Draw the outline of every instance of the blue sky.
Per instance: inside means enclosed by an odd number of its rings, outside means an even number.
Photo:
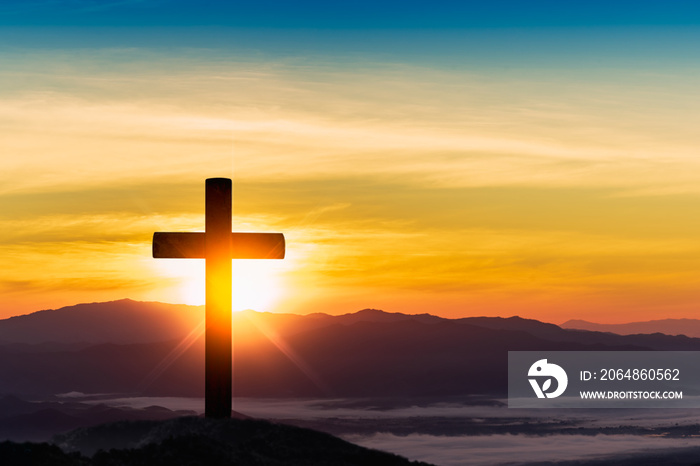
[[[256,1],[164,0],[143,1],[133,0],[95,1],[79,0],[5,0],[0,7],[0,24],[22,26],[32,25],[55,26],[222,26],[253,28],[310,28],[314,29],[419,28],[566,27],[615,26],[678,26],[699,24],[700,6],[696,1],[677,1],[665,2],[644,0],[628,1],[495,0],[487,1],[349,1],[341,2],[301,0],[297,1],[263,0]]]
[[[338,2],[265,0],[253,2],[166,0],[143,1],[135,0],[96,1],[76,0],[10,0],[0,3],[0,49],[93,49],[107,47],[192,48],[223,51],[236,54],[264,54],[269,57],[313,57],[352,63],[353,59],[418,63],[452,69],[463,67],[527,68],[549,66],[592,69],[604,66],[648,66],[649,61],[689,65],[700,58],[700,50],[693,45],[699,41],[700,3],[688,1],[467,1],[368,1]]]

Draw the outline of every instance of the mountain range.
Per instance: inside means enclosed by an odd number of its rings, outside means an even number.
[[[507,388],[507,352],[521,350],[564,351],[583,350],[700,350],[700,339],[658,333],[629,335],[565,328],[531,319],[488,317],[447,319],[427,314],[412,315],[368,309],[339,316],[323,314],[297,315],[245,311],[234,314],[234,392],[236,396],[260,397],[454,397],[477,394],[504,396]],[[121,300],[105,303],[84,304],[0,320],[0,394],[17,394],[39,400],[70,392],[156,396],[203,396],[203,307]]]
[[[662,319],[658,320],[613,324],[604,324],[594,323],[583,320],[570,320],[560,325],[563,328],[585,330],[600,332],[608,332],[623,335],[661,333],[669,335],[683,335],[695,338],[700,338],[700,320],[694,319]]]

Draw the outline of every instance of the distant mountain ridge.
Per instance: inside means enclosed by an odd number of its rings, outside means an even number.
[[[683,335],[694,338],[700,338],[700,320],[683,318],[685,319],[665,319],[615,324],[602,324],[574,319],[561,324],[561,328],[584,330],[599,332],[608,332],[623,335],[646,334],[660,333],[668,335]]]
[[[53,343],[60,345],[107,343],[123,344],[167,341],[185,336],[204,321],[204,306],[135,301],[130,298],[108,302],[88,303],[41,311],[0,320],[0,345],[9,343],[26,344]],[[417,314],[392,313],[374,309],[364,309],[356,312],[339,315],[319,313],[305,315],[268,313],[245,311],[235,314],[239,316],[254,316],[257,322],[275,322],[275,326],[308,330],[335,324],[348,325],[360,322],[389,323],[403,321],[415,321],[428,324],[450,321],[494,329],[527,331],[542,337],[562,337],[562,329],[612,333],[623,335],[647,334],[684,335],[694,338],[700,338],[700,319],[666,319],[618,324],[602,324],[574,319],[559,325],[518,317],[473,317],[450,319],[425,313]]]
[[[204,307],[150,302],[140,302],[128,299],[115,301],[74,305],[54,310],[46,310],[0,320],[0,344],[13,343],[32,344],[53,342],[66,344],[79,343],[141,343],[159,341],[166,341],[181,337],[199,324],[204,318]]]
[[[193,411],[172,411],[163,407],[151,406],[144,409],[136,409],[124,407],[117,408],[97,403],[86,404],[67,400],[44,402],[31,402],[23,400],[15,396],[0,396],[0,439],[20,441],[47,441],[58,432],[110,422],[132,420],[161,420],[170,419],[182,416],[193,416],[197,414]],[[245,418],[239,413],[233,411],[233,416],[237,418]]]
[[[324,314],[296,315],[247,311],[234,313],[234,389],[236,396],[268,397],[449,397],[478,394],[501,397],[506,393],[508,351],[700,350],[700,339],[659,334],[626,335],[562,328],[556,325],[518,317],[483,317],[448,319],[426,314],[412,315],[367,309],[356,313],[335,316]],[[0,394],[21,394],[39,399],[66,392],[101,393],[153,396],[201,396],[203,392],[204,346],[201,323],[203,308],[123,300],[69,307],[0,321]]]

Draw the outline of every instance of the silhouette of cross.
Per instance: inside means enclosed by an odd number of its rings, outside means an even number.
[[[232,233],[232,183],[230,179],[214,178],[206,180],[205,205],[205,232],[155,232],[153,238],[153,258],[197,258],[206,260],[205,363],[205,416],[213,418],[227,418],[231,417],[232,377],[232,259],[283,259],[285,254],[285,239],[282,233]]]

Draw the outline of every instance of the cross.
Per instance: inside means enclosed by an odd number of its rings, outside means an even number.
[[[232,181],[225,178],[206,179],[205,204],[205,232],[155,232],[153,238],[153,258],[194,258],[206,260],[205,323],[205,416],[213,418],[231,418],[232,378],[232,259],[283,259],[285,254],[285,239],[282,233],[232,233]]]

